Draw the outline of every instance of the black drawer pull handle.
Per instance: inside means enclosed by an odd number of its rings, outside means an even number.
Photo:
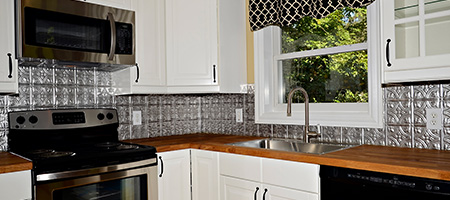
[[[161,171],[159,177],[162,177],[163,175],[164,168],[163,165],[163,161],[161,156],[159,156],[160,161],[161,165]]]
[[[266,188],[263,194],[263,200],[265,200],[266,193],[268,192],[268,189]]]
[[[12,54],[11,53],[7,53],[7,55],[9,58],[9,73],[8,78],[12,78],[12,57],[11,59]]]
[[[137,69],[137,77],[135,81],[137,84],[139,82],[140,74],[140,70],[137,62],[136,65],[135,65]]]
[[[259,187],[256,187],[256,190],[254,194],[254,200],[257,200],[257,192],[259,191]]]
[[[390,63],[390,52],[389,45],[391,41],[391,39],[387,39],[386,52],[387,66],[389,67],[393,65]]]
[[[213,82],[216,83],[217,82],[216,77],[216,65],[213,65]]]

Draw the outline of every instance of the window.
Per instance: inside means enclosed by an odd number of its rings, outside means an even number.
[[[300,103],[293,104],[292,117],[286,117],[286,110],[287,94],[292,89],[300,86],[306,89],[310,97],[310,125],[318,124],[330,126],[371,127],[382,127],[381,85],[380,70],[377,57],[379,49],[379,25],[377,15],[379,7],[376,1],[366,9],[344,9],[336,11],[324,19],[318,20],[307,17],[289,27],[282,28],[276,27],[268,27],[259,31],[255,32],[255,49],[256,123],[297,124],[304,124],[304,105]],[[303,97],[300,93],[296,93],[293,102],[303,102]]]

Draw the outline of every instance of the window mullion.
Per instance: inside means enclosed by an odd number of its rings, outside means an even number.
[[[284,54],[274,55],[274,59],[279,61],[297,58],[309,57],[327,55],[357,51],[366,50],[368,49],[368,43],[357,43],[359,44],[346,45],[328,48],[318,49],[313,50],[303,51],[288,53]]]

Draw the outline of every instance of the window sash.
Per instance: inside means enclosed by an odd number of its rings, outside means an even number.
[[[281,54],[281,30],[274,27],[268,27],[260,31],[254,32],[255,62],[255,123],[293,124],[301,125],[304,124],[304,104],[294,104],[292,107],[292,117],[286,117],[286,104],[279,103],[279,95],[281,91],[278,73],[279,67],[278,63],[282,60],[316,55],[325,54],[332,52],[340,52],[360,50],[368,50],[368,67],[369,103],[322,103],[310,104],[310,125],[319,124],[327,126],[364,127],[381,128],[383,124],[382,118],[383,114],[381,82],[381,71],[379,67],[381,62],[380,54],[382,48],[379,30],[380,30],[380,19],[378,15],[380,8],[378,1],[368,7],[368,39],[367,43],[363,43],[323,49],[309,50],[309,54],[298,52]]]

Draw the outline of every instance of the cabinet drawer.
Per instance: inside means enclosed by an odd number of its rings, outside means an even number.
[[[262,171],[263,183],[269,183],[272,185],[280,186],[288,188],[310,192],[317,193],[319,192],[319,165],[280,160],[272,159],[262,159]]]
[[[261,159],[257,157],[238,155],[234,154],[222,153],[219,157],[220,174],[254,181],[261,181]]]

